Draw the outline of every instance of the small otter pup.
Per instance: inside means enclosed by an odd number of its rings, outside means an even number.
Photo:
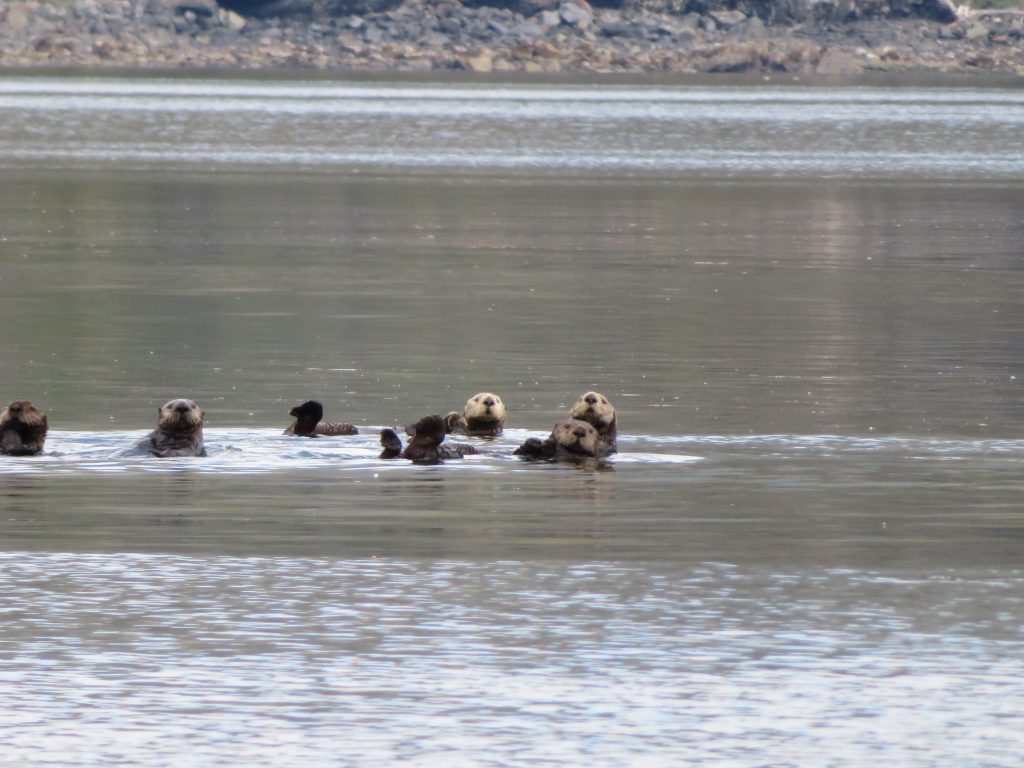
[[[387,428],[381,431],[380,438],[380,442],[383,450],[379,457],[381,459],[389,459],[400,458],[402,451],[402,441],[394,430]]]
[[[501,399],[498,395],[488,392],[481,392],[470,398],[465,405],[461,414],[457,412],[450,412],[446,418],[448,432],[470,436],[494,437],[502,434],[506,413],[506,409]]]
[[[321,436],[354,435],[359,434],[358,429],[351,424],[345,423],[326,422],[322,421],[324,411],[321,402],[310,400],[292,408],[288,413],[296,419],[290,426],[286,428],[283,434],[312,437]]]
[[[421,419],[415,424],[406,428],[406,432],[413,436],[403,452],[401,440],[392,429],[384,429],[381,434],[381,445],[385,448],[379,458],[385,459],[402,457],[417,463],[437,463],[446,459],[456,459],[476,453],[476,449],[471,446],[459,444],[442,445],[447,433],[445,419],[438,415],[431,415]]]
[[[605,396],[599,393],[591,391],[583,393],[570,410],[570,418],[585,421],[596,428],[602,441],[606,443],[609,449],[609,453],[617,453],[617,421],[616,410]]]
[[[530,459],[547,460],[578,460],[588,458],[604,458],[613,452],[599,434],[597,429],[587,422],[581,420],[574,419],[557,422],[549,437],[544,440],[537,438],[528,438],[513,454]]]
[[[203,440],[203,420],[205,413],[194,401],[186,399],[176,399],[168,402],[158,409],[158,424],[156,429],[136,444],[137,449],[147,451],[159,457],[206,456]]]
[[[19,456],[37,455],[43,450],[48,424],[46,415],[27,400],[17,400],[9,403],[0,416],[0,454]]]

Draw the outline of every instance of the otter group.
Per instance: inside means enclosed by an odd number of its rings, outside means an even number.
[[[394,429],[384,429],[381,433],[382,459],[404,458],[419,463],[434,463],[478,453],[474,446],[466,443],[443,443],[449,433],[483,438],[502,435],[507,410],[500,397],[491,392],[482,392],[468,399],[461,412],[454,411],[445,416],[429,415],[404,429],[410,440],[406,447]],[[607,457],[617,451],[617,421],[615,409],[605,396],[596,392],[585,392],[572,406],[567,420],[557,422],[546,439],[530,437],[513,454],[531,460],[560,461]],[[135,445],[135,449],[161,457],[206,456],[203,438],[204,411],[192,400],[181,398],[169,401],[159,408],[156,428]],[[48,427],[46,415],[26,399],[11,402],[0,415],[0,454],[15,456],[37,455],[42,452]],[[284,430],[284,434],[307,437],[359,434],[352,424],[323,421],[324,409],[319,401],[311,400],[291,409],[290,414],[296,420]]]

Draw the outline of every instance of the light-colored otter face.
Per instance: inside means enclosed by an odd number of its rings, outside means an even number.
[[[175,399],[164,404],[158,411],[159,416],[158,423],[160,428],[176,431],[190,431],[201,427],[205,413],[194,401],[186,399]]]
[[[593,391],[582,394],[572,407],[570,413],[570,418],[581,420],[589,423],[603,431],[615,425],[616,421],[616,413],[615,409],[604,395]]]
[[[17,424],[29,427],[38,427],[46,425],[46,416],[28,400],[17,400],[9,403],[0,416],[0,425],[11,426]]]
[[[551,434],[551,439],[562,448],[575,452],[590,455],[596,455],[600,441],[600,436],[597,430],[589,423],[576,419],[557,422]]]
[[[503,421],[506,415],[506,409],[500,397],[490,392],[482,392],[475,395],[468,400],[463,410],[463,416],[467,419]]]

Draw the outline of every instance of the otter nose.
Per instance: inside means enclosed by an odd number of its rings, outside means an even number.
[[[191,410],[191,406],[186,402],[182,401],[175,406],[175,410],[179,412],[187,412]]]
[[[584,399],[586,403],[592,405],[597,403],[597,398],[593,393],[586,395]]]
[[[494,399],[490,397],[486,397],[484,401],[484,404],[489,407],[494,405],[495,403]]]
[[[22,403],[13,403],[9,406],[9,410],[15,413],[19,413],[23,410]]]
[[[577,437],[582,438],[586,435],[586,430],[581,427],[578,427],[573,430],[573,434]]]

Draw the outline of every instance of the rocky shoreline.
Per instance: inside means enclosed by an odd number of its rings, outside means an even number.
[[[968,12],[939,0],[897,11],[895,4],[869,13],[854,0],[820,1],[801,15],[792,13],[780,21],[754,7],[669,2],[592,6],[585,0],[566,0],[527,7],[474,5],[445,0],[407,0],[391,6],[336,7],[274,13],[227,1],[222,7],[214,0],[74,0],[70,2],[25,1],[0,4],[0,68],[95,67],[250,69],[306,68],[329,71],[439,71],[554,73],[743,73],[854,76],[873,72],[996,73],[1024,76],[1024,11]]]

